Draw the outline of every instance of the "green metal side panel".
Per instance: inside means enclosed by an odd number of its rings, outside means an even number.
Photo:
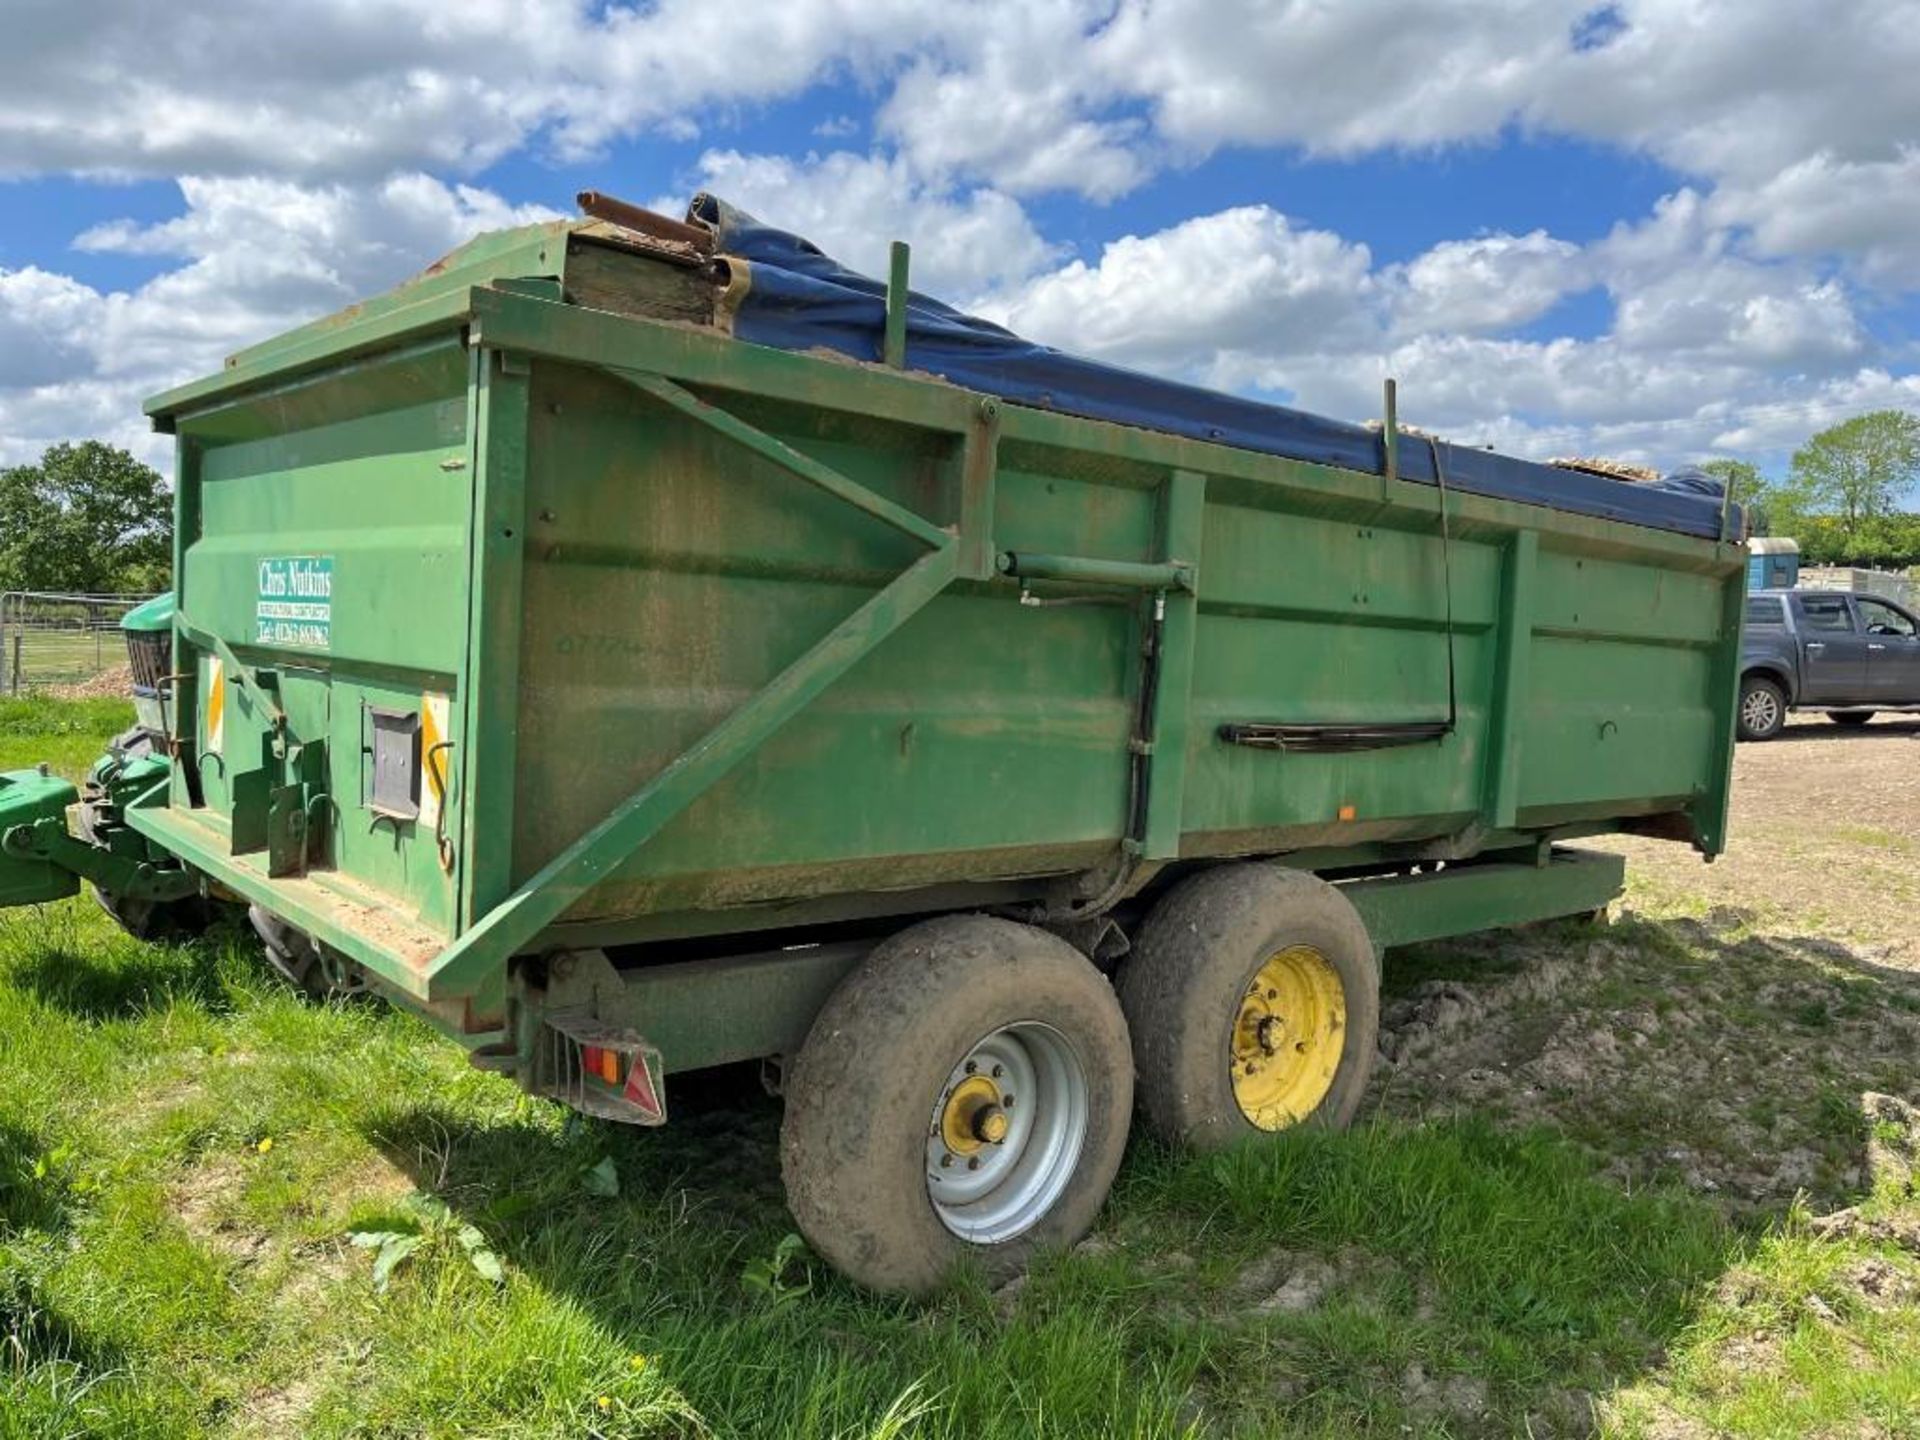
[[[1227,854],[1435,833],[1464,824],[1478,812],[1501,569],[1498,534],[1452,539],[1453,653],[1459,700],[1459,729],[1439,743],[1353,754],[1275,753],[1222,744],[1217,731],[1224,723],[1415,723],[1448,717],[1448,632],[1442,544],[1435,525],[1417,510],[1382,510],[1362,521],[1328,517],[1318,496],[1277,486],[1241,503],[1208,504],[1193,694],[1183,852],[1189,854]]]
[[[180,666],[190,677],[179,723],[196,767],[199,805],[179,773],[172,790],[175,809],[229,855],[265,857],[267,835],[288,806],[305,808],[310,858],[433,933],[452,934],[459,874],[444,866],[433,823],[378,813],[368,808],[370,710],[419,715],[430,699],[444,711],[457,698],[467,631],[471,476],[466,353],[452,336],[439,343],[317,377],[297,389],[182,421],[182,509],[196,517],[183,539],[178,600],[194,626],[220,639],[287,716],[288,755],[273,754],[271,717],[216,655],[183,641]],[[325,617],[298,622],[273,620],[283,612]]]
[[[1713,677],[1724,625],[1723,577],[1690,574],[1563,549],[1548,542],[1541,545],[1536,576],[1533,634],[1519,744],[1518,822],[1549,823],[1556,815],[1602,807],[1626,815],[1660,802],[1687,801],[1710,782],[1722,705]]]
[[[805,487],[755,454],[589,370],[536,361],[529,452],[531,536],[525,566],[514,868],[522,880],[705,733],[914,559],[921,545],[827,493]],[[961,586],[940,597],[663,831],[570,913],[579,919],[953,877],[1072,869],[1110,848],[1124,821],[1134,614],[1116,606],[1021,607],[1014,586]],[[745,402],[729,410],[882,496],[941,523],[956,514],[959,436],[802,407]],[[1142,558],[1154,542],[1155,500],[1149,493],[1064,483],[1031,527],[1000,527],[1001,542],[1078,546],[1123,535]],[[999,474],[999,505],[1017,510],[1029,478]]]

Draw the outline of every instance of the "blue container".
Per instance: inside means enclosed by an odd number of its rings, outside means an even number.
[[[1799,552],[1797,542],[1787,537],[1755,537],[1747,542],[1749,550],[1749,589],[1791,589],[1797,585],[1799,573]]]

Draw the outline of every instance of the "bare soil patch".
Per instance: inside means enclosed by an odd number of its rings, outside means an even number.
[[[132,688],[131,665],[123,664],[111,666],[83,680],[40,687],[41,693],[63,700],[118,698],[130,695]]]
[[[240,1203],[247,1181],[246,1163],[240,1156],[222,1154],[206,1157],[177,1178],[167,1189],[168,1207],[192,1237],[209,1248],[244,1264],[257,1258],[270,1243],[269,1236],[243,1222],[239,1215]]]
[[[1822,934],[1857,942],[1863,957],[1877,963],[1920,972],[1920,717],[1879,717],[1862,729],[1847,730],[1819,716],[1796,717],[1777,740],[1736,746],[1730,843],[1726,853],[1706,867],[1685,847],[1650,840],[1612,839],[1592,843],[1626,854],[1635,879],[1674,898],[1690,897],[1706,908],[1724,904],[1756,912],[1760,929]]]
[[[1567,923],[1463,939],[1389,956],[1377,1105],[1388,1114],[1489,1113],[1506,1122],[1550,1124],[1592,1146],[1621,1181],[1675,1180],[1735,1212],[1781,1211],[1803,1193],[1816,1212],[1841,1209],[1895,1171],[1911,1174],[1916,1092],[1911,1057],[1920,1052],[1920,721],[1879,722],[1851,732],[1818,718],[1794,723],[1782,740],[1738,747],[1730,850],[1710,866],[1682,845],[1629,838],[1590,842],[1627,853],[1630,889],[1610,928]]]

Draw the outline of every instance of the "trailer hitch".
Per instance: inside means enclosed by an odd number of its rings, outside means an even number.
[[[47,862],[85,878],[107,893],[123,898],[162,901],[179,900],[198,893],[200,886],[198,874],[183,867],[158,865],[122,855],[72,836],[62,818],[46,817],[32,823],[14,826],[0,838],[0,849],[9,857]]]

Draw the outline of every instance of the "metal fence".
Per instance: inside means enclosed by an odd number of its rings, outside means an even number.
[[[1877,595],[1910,607],[1920,602],[1920,582],[1910,575],[1847,567],[1802,567],[1799,573],[1799,588]]]
[[[79,685],[127,664],[127,653],[119,628],[120,618],[151,595],[68,594],[17,591],[0,593],[0,693],[15,694],[49,685]]]

